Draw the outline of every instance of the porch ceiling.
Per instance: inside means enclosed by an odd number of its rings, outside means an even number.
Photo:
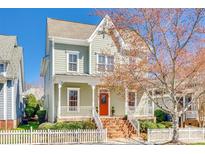
[[[87,83],[91,85],[96,85],[100,83],[100,79],[99,77],[86,74],[76,74],[78,75],[71,74],[73,75],[69,74],[58,74],[54,76],[54,83],[67,82],[82,83]]]

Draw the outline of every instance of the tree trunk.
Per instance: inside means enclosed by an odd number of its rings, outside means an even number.
[[[175,115],[177,114],[173,115],[173,134],[171,142],[174,143],[178,143],[179,141],[179,117],[177,116]]]

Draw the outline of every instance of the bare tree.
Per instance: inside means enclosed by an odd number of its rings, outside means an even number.
[[[171,115],[173,120],[173,133],[172,142],[179,142],[179,117],[186,112],[192,103],[197,101],[199,97],[205,93],[205,88],[204,71],[205,65],[204,34],[204,9],[114,9],[110,10],[97,11],[97,15],[103,16],[108,13],[114,25],[109,28],[109,35],[111,35],[114,41],[118,46],[120,50],[118,51],[125,57],[125,60],[120,59],[115,65],[114,71],[103,77],[103,83],[107,86],[112,87],[115,89],[122,90],[125,86],[133,89],[142,90],[148,97],[152,101],[161,109]],[[183,106],[180,103],[182,96],[191,94],[191,100]],[[157,88],[159,99],[155,99],[150,91]],[[127,45],[122,46],[118,38],[123,38]],[[164,98],[165,93],[169,99],[169,104]],[[120,34],[116,34],[115,30],[117,30]]]

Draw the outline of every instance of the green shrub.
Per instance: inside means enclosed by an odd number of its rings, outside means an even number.
[[[147,133],[147,129],[154,129],[158,128],[156,123],[149,121],[140,121],[140,131],[144,133]]]
[[[50,123],[42,123],[39,127],[39,129],[57,129],[66,130],[81,129],[94,129],[96,128],[95,124],[91,121],[90,120],[88,121],[78,121],[62,122],[58,122],[54,124]]]
[[[156,118],[157,123],[159,123],[163,121],[166,121],[167,113],[166,113],[163,111],[159,109],[155,110],[154,114]]]
[[[157,123],[157,128],[161,129],[166,128],[165,125],[161,124],[162,123]]]
[[[26,106],[29,107],[36,108],[36,107],[38,103],[35,96],[32,94],[30,94],[26,96],[26,101],[27,99],[26,104]]]
[[[55,124],[47,122],[45,123],[43,123],[39,125],[38,129],[55,129],[54,124],[55,126]]]
[[[161,124],[162,124],[167,128],[171,128],[172,126],[172,122],[166,121],[162,121]]]
[[[37,112],[37,113],[39,124],[43,123],[44,121],[45,123],[46,111],[47,110],[40,110],[38,111]]]
[[[35,113],[35,116],[40,109],[40,105],[38,103],[34,109]]]
[[[83,124],[83,129],[96,129],[96,126],[92,121],[88,120],[90,121],[84,121]]]
[[[30,118],[35,116],[35,110],[31,107],[26,107],[25,109],[25,113],[28,118],[30,119]]]

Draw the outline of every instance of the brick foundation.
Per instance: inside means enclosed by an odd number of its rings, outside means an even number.
[[[5,127],[7,122],[7,128],[8,129],[12,129],[17,127],[19,122],[19,120],[7,120],[7,121],[6,123],[6,120],[0,120],[0,129],[5,129],[6,127]]]

